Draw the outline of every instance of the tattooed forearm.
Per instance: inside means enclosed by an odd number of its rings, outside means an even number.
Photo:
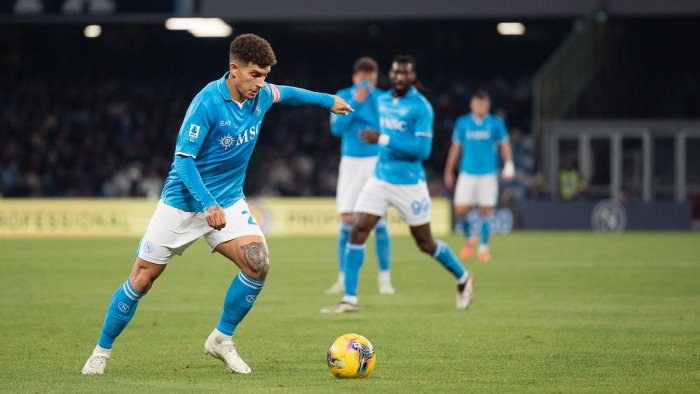
[[[269,268],[268,252],[264,243],[258,242],[252,242],[245,245],[240,246],[240,249],[244,252],[244,256],[246,263],[252,272],[258,275],[260,279],[264,279],[267,275]]]

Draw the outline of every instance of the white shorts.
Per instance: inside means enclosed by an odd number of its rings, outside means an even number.
[[[460,173],[457,180],[454,196],[454,205],[463,205],[485,207],[493,207],[496,205],[498,196],[498,180],[496,174],[480,175],[471,175],[464,173]]]
[[[336,202],[337,212],[341,214],[346,213],[352,213],[358,197],[366,181],[372,176],[377,160],[377,156],[365,157],[359,157],[343,156],[340,161],[336,197]]]
[[[142,259],[155,264],[167,264],[176,255],[180,255],[195,241],[203,235],[213,253],[215,247],[221,243],[243,236],[252,235],[263,236],[263,233],[251,215],[247,203],[242,199],[224,210],[226,218],[226,226],[218,232],[207,224],[204,213],[187,212],[166,204],[161,200],[140,242],[137,256]]]
[[[378,179],[372,175],[366,182],[358,198],[357,203],[354,208],[354,212],[358,212],[367,213],[381,217],[385,215],[390,205],[395,207],[403,220],[410,226],[418,226],[431,222],[431,201],[426,183],[422,182],[411,185],[398,185],[389,183]]]

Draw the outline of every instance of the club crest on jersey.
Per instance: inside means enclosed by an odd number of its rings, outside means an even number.
[[[195,124],[191,124],[189,131],[189,141],[191,142],[195,142],[195,141],[198,137],[200,130],[200,126]]]
[[[259,116],[261,113],[261,107],[259,103],[256,107],[254,112],[255,116]]]

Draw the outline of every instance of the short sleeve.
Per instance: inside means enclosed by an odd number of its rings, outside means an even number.
[[[194,157],[196,158],[209,132],[212,128],[214,124],[215,114],[212,108],[212,103],[207,101],[201,93],[194,98],[186,113],[185,117],[178,135],[175,152],[181,155]]]
[[[509,136],[504,122],[501,118],[497,118],[496,124],[497,134],[497,141],[500,142],[509,142]]]
[[[421,100],[421,104],[417,107],[415,125],[415,135],[425,137],[432,138],[433,134],[433,129],[434,115],[432,107],[426,100]]]
[[[461,138],[462,132],[462,130],[463,118],[459,117],[456,121],[453,129],[452,138],[452,142],[455,143],[462,144],[463,142]]]

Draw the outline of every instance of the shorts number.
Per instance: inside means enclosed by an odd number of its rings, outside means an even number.
[[[257,225],[257,224],[252,216],[249,211],[245,210],[241,212],[243,215],[247,215],[249,216],[248,220],[248,224],[253,225]]]
[[[422,213],[426,213],[430,211],[430,205],[427,198],[423,198],[425,199],[419,201],[417,200],[412,202],[411,205],[412,210],[414,215],[418,215]]]

